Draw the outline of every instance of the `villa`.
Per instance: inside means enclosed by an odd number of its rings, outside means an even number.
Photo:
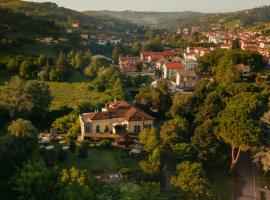
[[[122,100],[123,101],[116,101],[107,104],[101,111],[92,112],[88,113],[84,113],[79,116],[81,131],[80,140],[83,140],[88,137],[88,138],[98,134],[114,135],[123,134],[137,134],[145,128],[152,128],[154,125],[154,118],[137,108],[131,105],[127,102]]]

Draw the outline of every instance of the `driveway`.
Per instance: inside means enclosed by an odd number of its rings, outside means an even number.
[[[259,200],[259,195],[257,186],[256,175],[257,174],[256,169],[252,162],[250,158],[249,153],[243,153],[240,155],[240,159],[237,166],[235,170],[236,174],[235,180],[235,184],[234,195],[233,199],[236,200]]]

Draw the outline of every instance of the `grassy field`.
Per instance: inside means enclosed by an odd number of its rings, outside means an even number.
[[[217,194],[221,199],[222,200],[229,200],[232,198],[234,187],[234,178],[233,176],[229,177],[228,174],[228,169],[224,167],[220,167],[216,168],[211,168],[207,169],[207,175],[211,184],[213,185],[213,189],[217,192]]]
[[[117,172],[120,168],[124,167],[128,167],[132,169],[136,169],[137,167],[137,161],[131,158],[124,152],[117,149],[111,149],[107,150],[103,149],[89,149],[88,154],[89,155],[87,159],[82,159],[78,158],[76,154],[70,153],[68,153],[68,156],[66,161],[60,165],[61,167],[66,168],[76,167],[80,169],[85,169],[93,173],[113,172]]]
[[[82,75],[78,72],[74,71],[75,72],[72,72],[68,80],[68,82],[47,82],[45,83],[49,85],[53,99],[51,105],[50,104],[50,109],[55,109],[59,108],[63,106],[66,106],[74,108],[78,105],[84,103],[98,104],[102,103],[106,103],[110,100],[110,96],[104,93],[102,93],[94,91],[90,91],[88,88],[88,84],[90,81],[87,76]],[[12,77],[11,73],[5,70],[0,70],[0,85],[7,81]]]
[[[69,82],[47,82],[51,89],[51,93],[53,97],[53,100],[50,109],[55,109],[59,108],[63,106],[73,107],[73,108],[80,104],[85,103],[89,103],[96,104],[109,102],[110,98],[107,94],[94,91],[90,91],[88,88],[88,84],[90,81],[87,77],[83,75],[78,72],[74,71],[69,78]]]

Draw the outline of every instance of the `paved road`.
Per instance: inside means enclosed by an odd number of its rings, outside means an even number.
[[[248,153],[242,153],[238,164],[236,168],[236,173],[235,184],[234,195],[233,199],[236,200],[259,200],[259,198],[256,179],[256,170],[250,158]]]

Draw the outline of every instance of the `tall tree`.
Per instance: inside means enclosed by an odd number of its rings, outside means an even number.
[[[171,179],[171,183],[174,187],[179,188],[184,197],[184,199],[189,200],[213,200],[217,199],[213,193],[210,186],[209,182],[207,180],[205,173],[201,164],[199,163],[181,162],[183,163],[178,164],[177,167],[177,175],[172,177]]]
[[[45,111],[50,103],[52,98],[50,94],[50,90],[48,86],[44,83],[36,81],[30,81],[26,82],[17,77],[14,77],[2,87],[0,89],[0,106],[9,111],[11,117],[20,116],[42,115]]]
[[[114,83],[112,90],[112,97],[115,99],[124,99],[125,95],[124,87],[120,78]]]
[[[162,145],[171,147],[173,145],[179,143],[184,142],[188,140],[188,123],[185,119],[178,117],[176,118],[175,118],[165,122],[161,129],[160,136],[161,142],[162,140]]]
[[[38,159],[34,159],[29,161],[28,161],[19,172],[17,176],[16,177],[16,183],[15,190],[18,194],[18,199],[24,200],[25,199],[41,200],[45,200],[49,199],[56,200],[60,188],[57,186],[58,180],[58,175],[56,171],[54,169],[50,170],[46,167],[42,160]]]
[[[144,148],[147,152],[151,152],[152,151],[157,147],[159,143],[157,134],[157,130],[155,129],[150,129],[146,128],[142,130],[139,135],[140,141],[140,143],[144,144]]]
[[[219,113],[218,118],[218,124],[217,133],[223,140],[223,141],[231,146],[231,166],[230,171],[231,173],[236,164],[239,158],[241,151],[245,151],[254,146],[259,142],[260,136],[260,132],[259,121],[264,112],[267,110],[267,98],[266,98],[258,93],[249,93],[245,92],[237,95],[230,99],[225,109]]]

